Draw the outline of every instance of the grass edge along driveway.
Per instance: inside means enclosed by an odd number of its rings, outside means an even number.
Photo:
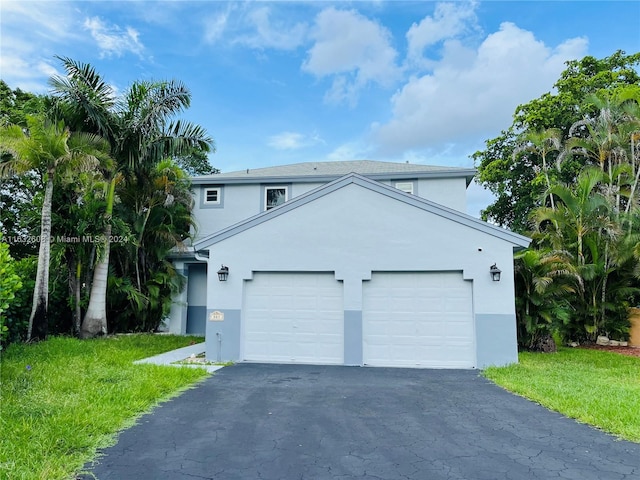
[[[208,374],[204,369],[182,368],[151,365],[134,365],[133,361],[203,341],[201,337],[141,334],[118,336],[92,340],[81,340],[65,337],[54,337],[36,344],[15,344],[0,352],[0,479],[49,480],[73,478],[86,462],[94,458],[97,450],[115,443],[118,432],[132,425],[138,418],[160,402],[165,401],[205,378]]]
[[[557,353],[552,354],[521,352],[519,356],[519,363],[503,367],[489,367],[484,372],[485,377],[502,387],[550,409],[624,439],[640,443],[640,358],[625,356],[616,353],[578,348],[560,348]]]

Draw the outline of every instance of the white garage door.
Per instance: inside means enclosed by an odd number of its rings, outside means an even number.
[[[243,314],[243,359],[251,361],[282,362],[328,364],[342,364],[344,355],[343,339],[344,325],[342,282],[336,281],[333,273],[275,273],[257,272],[251,281],[246,281]]]
[[[380,273],[373,273],[371,281],[363,282],[363,359],[365,364],[380,366],[426,367],[439,368],[471,368],[475,366],[475,357],[471,283],[463,280],[461,273]]]

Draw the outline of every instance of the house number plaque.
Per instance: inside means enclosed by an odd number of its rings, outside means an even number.
[[[219,311],[214,311],[209,314],[209,321],[223,321],[224,319],[224,313]]]

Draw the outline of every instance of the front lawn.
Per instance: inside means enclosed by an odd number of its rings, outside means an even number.
[[[485,370],[484,375],[489,379],[508,390],[523,396],[546,407],[625,439],[635,442],[640,442],[640,358],[624,356],[619,354],[595,350],[562,348],[555,354],[531,353],[519,353],[519,364],[500,368],[492,367]]]
[[[2,351],[0,379],[0,479],[50,480],[71,478],[84,464],[95,456],[96,450],[114,443],[116,433],[134,422],[136,418],[161,401],[165,400],[207,376],[206,370],[152,365],[133,365],[133,361],[202,341],[202,338],[161,335],[126,335],[93,340],[78,340],[73,338],[57,337],[33,345],[15,344]]]

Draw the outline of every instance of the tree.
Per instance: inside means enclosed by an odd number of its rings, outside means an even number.
[[[95,267],[89,303],[82,325],[81,336],[87,338],[107,333],[106,299],[110,249],[110,240],[117,183],[143,185],[147,181],[149,171],[162,160],[168,157],[187,155],[196,150],[207,152],[213,149],[213,141],[200,126],[172,118],[190,106],[190,93],[182,83],[174,81],[135,81],[123,96],[117,97],[113,90],[90,65],[76,62],[68,58],[60,58],[67,74],[63,77],[57,76],[51,78],[50,83],[61,102],[60,107],[68,117],[74,119],[75,126],[103,136],[109,141],[111,157],[115,160],[113,168],[103,172],[109,187],[106,197],[104,240],[100,247],[101,254]]]
[[[531,131],[523,135],[522,144],[517,147],[513,154],[514,161],[521,152],[528,152],[539,156],[542,161],[542,166],[541,171],[545,181],[545,186],[548,191],[551,187],[551,180],[549,172],[548,157],[551,152],[562,152],[562,132],[558,129],[550,128],[543,131]],[[549,198],[552,210],[555,208],[553,194]],[[556,156],[557,170],[560,171],[560,155]]]
[[[534,249],[544,250],[566,251],[570,259],[571,269],[581,287],[577,295],[566,296],[564,301],[569,302],[576,314],[564,331],[569,336],[594,340],[598,334],[614,331],[619,334],[623,333],[617,325],[619,319],[625,318],[628,299],[639,291],[632,283],[632,264],[633,246],[638,240],[637,234],[626,234],[623,230],[620,215],[616,208],[615,198],[606,194],[606,175],[599,167],[591,166],[582,171],[573,185],[556,184],[548,191],[558,199],[555,209],[540,207],[533,212],[536,228]]]
[[[635,194],[640,173],[637,167],[634,149],[634,138],[640,129],[640,117],[637,112],[640,99],[640,91],[635,89],[636,97],[629,96],[632,90],[624,89],[611,93],[605,92],[589,95],[586,100],[598,109],[598,114],[574,123],[569,132],[570,138],[567,139],[567,150],[574,155],[583,157],[585,164],[597,165],[605,175],[609,194],[615,196],[615,207],[618,212],[622,210],[624,200],[626,213],[635,202]]]
[[[27,131],[16,125],[11,125],[0,130],[0,143],[7,154],[3,156],[0,166],[0,176],[38,170],[44,179],[45,188],[41,216],[38,262],[32,309],[29,320],[27,340],[40,340],[46,338],[48,327],[49,262],[50,258],[52,199],[55,179],[60,169],[71,164],[80,167],[94,165],[102,154],[105,145],[101,138],[88,134],[72,134],[62,121],[52,121],[40,116],[27,116]]]
[[[554,331],[562,330],[564,326],[570,322],[573,309],[569,300],[570,296],[582,290],[581,277],[577,274],[572,262],[572,258],[569,252],[530,248],[515,253],[516,298],[516,312],[518,332],[518,343],[523,348],[536,351],[554,345],[552,338]]]
[[[601,60],[588,56],[580,60],[567,62],[567,67],[555,85],[557,93],[547,93],[538,98],[516,108],[512,125],[497,137],[486,142],[486,149],[473,153],[472,157],[478,167],[478,177],[480,182],[497,196],[496,201],[481,213],[484,219],[520,232],[526,232],[529,228],[528,220],[530,212],[540,205],[546,186],[540,182],[536,182],[536,168],[543,169],[540,155],[526,155],[512,158],[523,136],[529,133],[555,128],[561,131],[564,138],[568,135],[572,125],[586,118],[595,118],[599,109],[588,100],[590,94],[606,91],[612,92],[626,87],[640,84],[640,75],[637,70],[640,63],[640,53],[629,55],[619,51]],[[560,182],[572,183],[586,162],[581,156],[573,156],[564,160],[557,176]]]
[[[207,152],[199,148],[190,148],[185,154],[174,156],[174,160],[177,165],[189,175],[194,176],[215,174],[220,173],[220,170],[212,166],[209,162]]]
[[[16,258],[22,258],[27,255],[37,254],[37,245],[33,242],[18,241],[37,236],[40,222],[40,215],[43,187],[40,176],[35,172],[3,177],[0,182],[0,230],[9,241],[10,252]],[[44,114],[50,102],[44,97],[38,96],[18,89],[12,90],[4,81],[0,80],[0,126],[18,125],[27,128],[27,115]]]
[[[16,292],[23,286],[19,276],[16,274],[15,263],[9,253],[9,246],[1,241],[2,237],[0,234],[0,350],[2,350],[2,345],[9,333],[9,328],[6,324],[5,313],[9,308],[11,303],[15,297]]]
[[[45,112],[49,103],[47,98],[17,89],[13,90],[2,80],[0,80],[0,126],[7,126],[12,124],[27,127],[26,119],[28,115],[33,115]]]
[[[184,248],[184,240],[189,237],[192,221],[191,212],[193,204],[189,178],[172,160],[168,159],[159,163],[149,174],[145,184],[125,184],[120,192],[121,204],[121,217],[131,228],[130,242],[113,245],[118,260],[113,266],[112,279],[119,278],[110,283],[111,310],[123,312],[117,319],[117,327],[121,329],[150,331],[157,328],[161,320],[168,312],[172,296],[183,287],[183,279],[166,259],[171,250]],[[129,303],[126,309],[121,305]]]

